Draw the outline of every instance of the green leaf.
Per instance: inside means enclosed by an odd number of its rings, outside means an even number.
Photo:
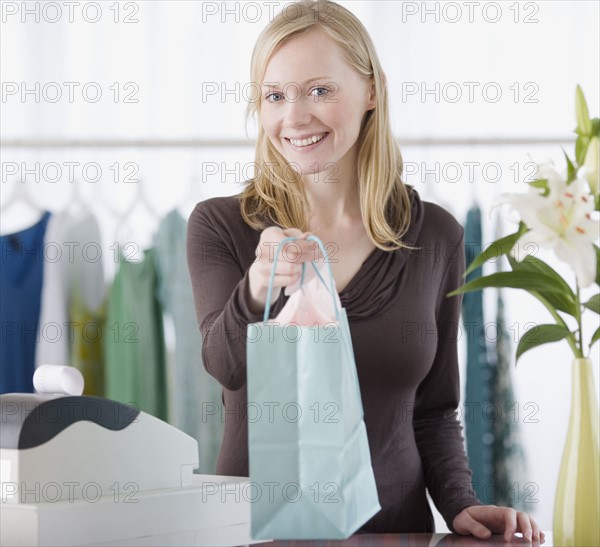
[[[556,271],[543,261],[529,254],[523,261],[519,262],[515,259],[509,256],[508,259],[513,271],[526,271],[540,274],[548,277],[552,279],[555,287],[560,291],[546,291],[543,286],[538,287],[535,292],[539,294],[545,299],[557,310],[565,312],[574,317],[577,315],[576,298],[572,289]]]
[[[598,118],[593,118],[592,121],[592,135],[595,135],[600,137],[600,119]]]
[[[523,353],[533,348],[546,343],[556,342],[565,338],[570,335],[570,331],[566,328],[562,326],[554,324],[541,324],[543,325],[538,325],[526,331],[519,341],[516,352],[516,362]]]
[[[464,273],[463,277],[465,277],[479,267],[488,260],[501,256],[509,252],[512,248],[517,240],[527,231],[527,229],[524,223],[520,221],[518,231],[512,234],[508,235],[493,242],[473,260]]]
[[[581,87],[577,84],[576,93],[576,112],[577,126],[581,133],[585,135],[591,135],[592,131],[592,123],[590,119],[587,104]]]
[[[595,294],[597,295],[592,296],[587,302],[583,304],[584,306],[585,307],[593,311],[598,314],[600,314],[600,294]]]
[[[594,333],[590,342],[589,346],[591,349],[591,347],[594,343],[600,339],[600,327],[598,327],[598,328]]]
[[[584,163],[588,145],[590,139],[586,136],[579,136],[576,141],[575,152],[577,165],[580,166]]]
[[[567,185],[569,185],[576,177],[577,170],[576,168],[566,153],[563,148],[563,152],[567,163]]]
[[[550,190],[548,186],[548,180],[546,179],[535,179],[537,180],[529,181],[528,184],[536,188],[541,188],[544,190],[542,194],[541,195],[545,197],[549,195],[550,191]]]
[[[556,282],[550,277],[536,272],[526,271],[512,271],[510,272],[500,272],[477,278],[467,283],[455,290],[447,294],[447,296],[453,296],[457,294],[479,290],[490,287],[501,287],[518,288],[530,291],[537,291],[542,290],[552,292],[560,293],[564,290],[561,286],[557,286]]]
[[[593,244],[594,248],[596,252],[596,278],[595,280],[596,284],[600,285],[600,249],[597,245]]]

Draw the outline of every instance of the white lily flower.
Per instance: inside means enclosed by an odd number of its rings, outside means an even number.
[[[530,185],[528,192],[524,194],[504,193],[497,197],[492,204],[492,209],[503,204],[508,204],[519,213],[521,219],[529,229],[516,243],[511,251],[511,255],[520,261],[528,254],[534,254],[540,247],[552,249],[559,259],[569,264],[575,272],[580,286],[587,287],[596,279],[596,256],[593,244],[598,237],[599,229],[599,220],[591,218],[594,207],[594,198],[589,192],[587,181],[576,179],[567,185],[565,176],[560,175],[549,162],[538,166],[538,179],[547,179],[550,192],[547,196],[542,196],[542,189]]]

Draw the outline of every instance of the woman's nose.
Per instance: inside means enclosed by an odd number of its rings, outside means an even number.
[[[287,100],[286,103],[286,108],[285,117],[287,125],[293,127],[306,125],[311,122],[312,114],[310,101],[305,97],[298,96]]]

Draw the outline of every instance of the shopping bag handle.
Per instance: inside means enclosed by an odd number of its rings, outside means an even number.
[[[325,259],[325,263],[328,271],[330,280],[329,287],[321,275],[314,261],[310,261],[316,274],[326,287],[331,295],[333,306],[335,313],[336,320],[339,320],[340,315],[340,311],[337,305],[335,297],[335,284],[330,264],[328,260],[327,253],[322,242],[317,236],[312,235],[307,238],[307,241],[315,241],[318,245]],[[263,322],[267,322],[269,317],[273,285],[276,267],[281,249],[288,242],[300,239],[296,237],[287,237],[282,240],[277,247],[270,277],[265,308],[263,318]],[[303,284],[305,271],[305,262],[302,265],[301,286]]]

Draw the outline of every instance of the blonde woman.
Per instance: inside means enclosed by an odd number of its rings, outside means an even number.
[[[434,523],[426,495],[426,487],[452,532],[484,538],[502,532],[508,541],[516,531],[541,542],[545,539],[533,517],[509,508],[482,505],[473,492],[457,411],[459,400],[457,335],[461,298],[444,296],[459,285],[465,265],[462,226],[443,208],[421,200],[415,189],[402,183],[402,159],[391,132],[385,76],[367,31],[352,13],[334,2],[302,0],[286,8],[261,32],[252,55],[251,80],[260,86],[260,97],[249,105],[248,115],[257,114],[259,122],[255,176],[238,196],[209,199],[199,203],[189,218],[187,250],[198,320],[203,337],[203,360],[208,371],[223,385],[225,429],[216,474],[248,477],[246,362],[245,336],[248,323],[262,321],[275,245],[287,236],[299,236],[301,244],[289,247],[277,265],[270,317],[275,317],[288,299],[281,289],[299,280],[302,262],[313,260],[317,251],[305,238],[312,232],[326,244],[338,293],[349,320],[378,495],[382,509],[359,532],[434,532]]]

